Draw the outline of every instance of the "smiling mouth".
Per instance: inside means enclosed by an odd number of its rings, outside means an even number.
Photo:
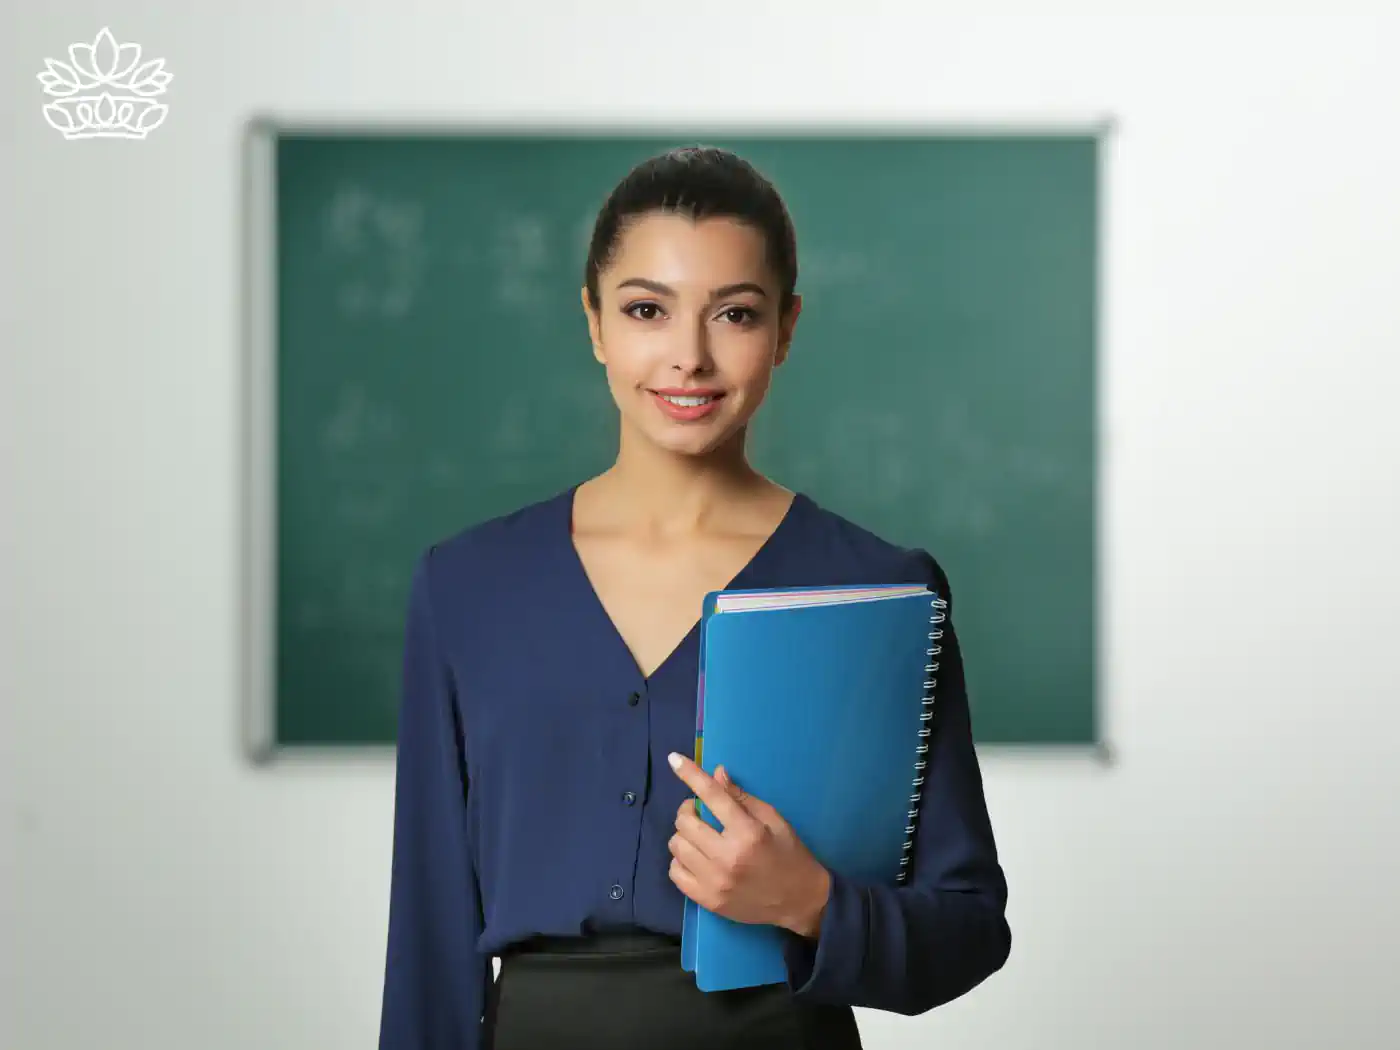
[[[723,395],[717,394],[684,395],[655,392],[656,396],[669,403],[681,407],[700,407],[719,399]]]

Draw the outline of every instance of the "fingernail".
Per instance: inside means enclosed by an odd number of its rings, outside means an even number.
[[[679,769],[682,761],[681,756],[677,753],[673,752],[668,755],[668,761],[673,769]]]

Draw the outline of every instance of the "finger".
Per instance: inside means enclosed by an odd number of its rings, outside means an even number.
[[[675,821],[676,833],[683,837],[707,857],[717,859],[722,856],[724,849],[723,836],[719,830],[695,813],[694,809],[688,802],[683,804],[678,813]]]
[[[721,872],[716,862],[691,840],[678,831],[668,840],[668,849],[674,859],[680,862],[685,869],[692,874],[699,883],[714,884]]]
[[[701,881],[677,859],[673,859],[669,868],[668,874],[671,880],[683,894],[701,907],[713,911],[713,900]]]
[[[711,811],[725,828],[752,819],[728,791],[690,760],[674,751],[669,757],[669,762],[679,777]]]
[[[723,765],[716,767],[715,779],[740,805],[744,804],[748,797],[746,792],[734,782]]]
[[[772,805],[749,793],[730,778],[727,770],[722,766],[716,768],[715,779],[731,793],[737,803],[757,822],[771,828],[785,826],[786,822]]]

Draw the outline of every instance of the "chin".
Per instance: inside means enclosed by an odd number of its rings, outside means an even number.
[[[729,428],[706,428],[702,431],[680,432],[667,428],[649,431],[647,436],[653,445],[666,451],[680,456],[702,457],[711,453],[726,443],[733,435],[734,431]]]
[[[679,423],[667,420],[649,419],[641,429],[647,440],[654,446],[676,455],[702,457],[710,454],[732,442],[743,429],[743,420],[726,414],[700,423]]]

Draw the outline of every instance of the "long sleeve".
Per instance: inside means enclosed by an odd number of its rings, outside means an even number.
[[[471,855],[466,805],[467,779],[458,706],[451,672],[439,649],[431,598],[431,550],[420,559],[413,577],[406,625],[398,737],[389,918],[379,1044],[380,1050],[477,1050],[481,1045],[481,1018],[491,977],[489,960],[476,950],[481,924],[479,895]]]
[[[998,858],[974,746],[962,659],[952,620],[952,607],[946,579],[933,559],[921,553],[920,564],[935,592],[948,602],[935,688],[935,702],[911,874],[904,885],[861,885],[834,874],[816,942],[793,935],[785,942],[790,986],[796,996],[816,1001],[874,1008],[905,1015],[918,1015],[959,997],[1002,968],[1010,953],[1011,935],[1005,916],[1007,885]]]

